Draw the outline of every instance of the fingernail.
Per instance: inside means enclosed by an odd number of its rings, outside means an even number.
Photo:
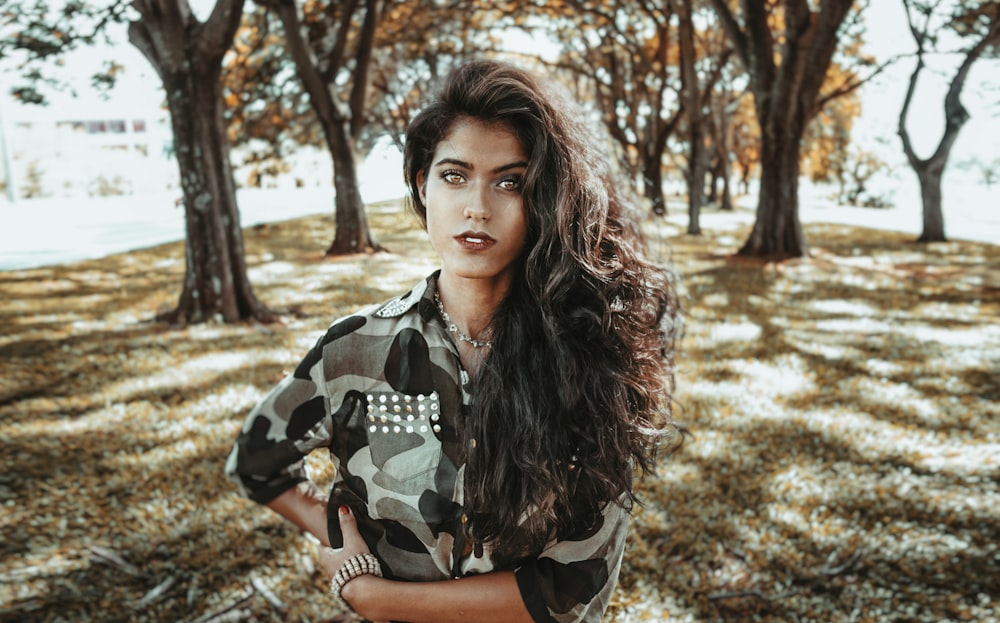
[[[348,506],[346,505],[342,505],[339,507],[339,511],[340,515],[344,515],[345,516],[350,514],[350,510]]]

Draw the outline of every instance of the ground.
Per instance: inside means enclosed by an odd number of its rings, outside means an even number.
[[[813,256],[803,260],[764,265],[731,256],[748,233],[745,225],[687,238],[675,225],[652,222],[653,253],[676,268],[685,321],[677,369],[677,417],[691,433],[684,447],[640,483],[640,499],[618,589],[605,621],[1000,621],[1000,247],[983,243],[913,244],[911,236],[842,225],[806,225]],[[0,502],[0,621],[323,621],[339,613],[312,561],[311,543],[273,513],[240,498],[222,474],[223,463],[245,414],[267,389],[293,368],[333,318],[406,290],[436,265],[424,238],[397,204],[373,205],[370,223],[389,253],[324,259],[333,219],[317,216],[247,229],[246,241],[251,280],[261,298],[282,314],[283,323],[171,327],[153,322],[153,317],[176,302],[184,267],[179,242],[86,262],[0,273]],[[317,455],[309,466],[319,480],[330,479],[329,466]]]

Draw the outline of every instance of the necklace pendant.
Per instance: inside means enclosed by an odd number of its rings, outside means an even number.
[[[476,339],[461,331],[451,319],[449,315],[444,308],[443,304],[437,292],[435,292],[435,302],[439,313],[446,326],[447,330],[455,336],[459,341],[463,341],[471,344],[473,348],[492,347],[492,342],[488,340],[482,341]]]

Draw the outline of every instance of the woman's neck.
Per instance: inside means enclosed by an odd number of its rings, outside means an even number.
[[[438,293],[441,303],[451,320],[462,333],[480,342],[490,341],[490,326],[495,312],[507,291],[509,283],[501,284],[485,280],[467,279],[442,275],[438,281]]]

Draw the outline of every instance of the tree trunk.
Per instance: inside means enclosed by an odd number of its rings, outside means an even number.
[[[644,196],[650,201],[652,213],[658,216],[663,216],[667,214],[666,202],[663,193],[662,152],[658,152],[652,155],[647,155],[643,162],[643,172],[642,176]]]
[[[720,157],[720,169],[719,176],[722,180],[722,198],[720,206],[720,210],[727,211],[733,211],[734,208],[732,200],[732,196],[730,180],[731,175],[728,148]]]
[[[328,147],[333,159],[335,196],[335,236],[330,246],[326,251],[326,256],[333,256],[382,250],[371,235],[359,188],[355,158],[346,120],[332,120],[328,127],[324,125]]]
[[[755,223],[752,232],[738,254],[776,259],[806,256],[807,249],[798,214],[799,147],[804,125],[803,120],[792,115],[779,117],[766,116],[759,110],[758,115],[761,120],[761,174],[758,204]]]
[[[724,86],[721,93],[717,96],[710,119],[710,125],[714,150],[716,155],[716,166],[712,175],[722,179],[722,195],[719,209],[723,211],[733,211],[732,194],[730,180],[732,173],[732,166],[731,162],[733,126],[730,120],[729,106],[731,106],[729,88]],[[715,189],[715,183],[713,179],[713,193]],[[716,201],[718,196],[711,200]]]
[[[691,235],[700,235],[700,209],[704,202],[706,167],[705,130],[704,116],[702,110],[701,98],[696,69],[696,55],[692,14],[693,9],[691,0],[682,0],[674,4],[679,17],[678,40],[679,44],[682,86],[681,96],[687,116],[689,149],[687,174],[689,219],[687,233]]]
[[[717,202],[719,194],[718,184],[720,176],[719,169],[721,166],[721,162],[717,157],[708,169],[708,193],[706,199],[708,203],[713,204]]]
[[[939,165],[926,166],[916,170],[920,183],[922,203],[922,233],[918,239],[920,243],[935,242],[943,242],[947,241],[945,230],[942,206],[942,180],[944,169],[944,162]]]
[[[706,172],[705,151],[704,140],[700,129],[691,129],[689,135],[690,143],[688,173],[688,213],[689,217],[687,235],[700,235],[700,210],[704,202],[704,191]]]
[[[186,266],[182,291],[177,307],[160,318],[173,323],[196,323],[219,318],[229,323],[251,318],[268,321],[275,317],[255,296],[247,276],[242,236],[223,117],[220,77],[222,58],[232,41],[242,10],[242,0],[220,0],[209,20],[203,24],[196,21],[184,0],[152,3],[138,0],[132,4],[142,16],[141,21],[131,22],[129,29],[129,40],[149,59],[161,78],[167,97],[183,194],[186,224]]]

